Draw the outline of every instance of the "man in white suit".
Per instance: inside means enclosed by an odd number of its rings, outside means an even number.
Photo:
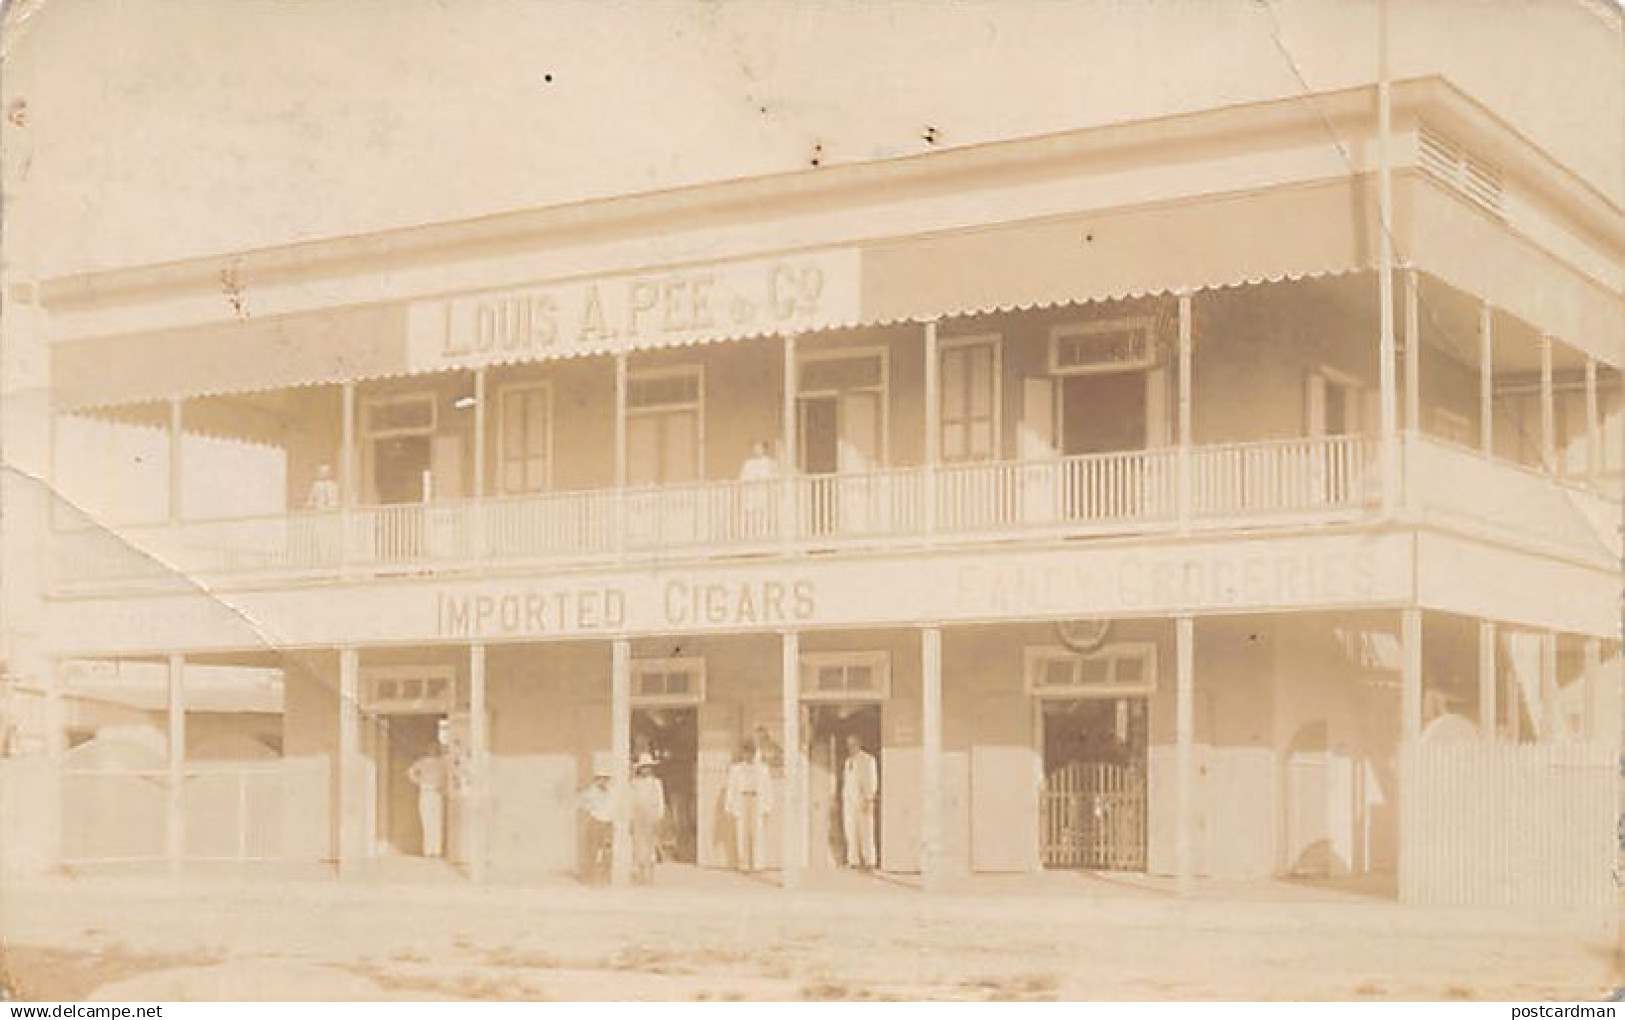
[[[847,867],[873,869],[877,862],[875,831],[875,807],[878,794],[878,768],[875,758],[863,748],[856,735],[847,735],[847,754],[843,766],[842,787],[842,812]]]

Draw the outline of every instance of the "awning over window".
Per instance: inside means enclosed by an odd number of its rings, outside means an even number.
[[[385,305],[271,319],[242,319],[208,326],[56,343],[51,350],[54,403],[59,409],[73,410],[206,395],[276,389],[327,382],[401,374],[407,370],[404,305]]]
[[[144,334],[57,343],[52,352],[57,407],[67,410],[336,382],[639,349],[1111,300],[1370,270],[1376,265],[1377,216],[1373,180],[1361,176],[1062,217],[1012,222],[860,245],[551,283],[515,289]],[[1614,366],[1621,363],[1619,339],[1625,332],[1619,299],[1579,271],[1419,179],[1402,174],[1395,189],[1401,253],[1418,269],[1493,304]]]

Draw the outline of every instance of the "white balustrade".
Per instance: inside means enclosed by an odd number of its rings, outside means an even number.
[[[815,550],[925,540],[926,502],[934,476],[934,542],[972,541],[1032,534],[1133,534],[1170,527],[1179,515],[1179,450],[1168,448],[1025,461],[943,465],[931,474],[917,467],[761,481],[722,481],[673,486],[541,493],[476,501],[396,505],[112,529],[82,525],[56,533],[57,583],[192,583],[222,576],[311,575],[470,568],[487,563],[609,563],[621,556],[759,554],[797,547]],[[1365,437],[1340,436],[1201,446],[1190,449],[1190,518],[1207,528],[1295,519],[1346,518],[1376,505],[1375,458]],[[1615,504],[1540,475],[1415,435],[1406,444],[1407,487],[1425,511],[1468,519],[1493,504],[1496,525],[1548,536],[1566,512],[1580,523],[1611,520]],[[1588,536],[1607,529],[1600,523],[1566,530]]]

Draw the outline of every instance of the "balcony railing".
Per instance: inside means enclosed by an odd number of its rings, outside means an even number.
[[[761,481],[724,481],[680,486],[589,490],[457,502],[360,507],[344,511],[300,511],[285,515],[107,529],[79,528],[57,534],[56,564],[58,584],[170,580],[202,584],[219,577],[329,577],[477,568],[489,564],[585,565],[655,557],[722,556],[1049,537],[1137,533],[1356,516],[1377,503],[1368,440],[1356,436],[1191,447],[1189,510],[1181,520],[1181,454],[1177,447],[1030,461],[959,464]]]
[[[1562,481],[1543,471],[1486,457],[1482,453],[1429,436],[1408,434],[1405,446],[1405,482],[1408,504],[1414,513],[1425,518],[1469,526],[1489,534],[1515,537],[1573,555],[1619,557],[1621,550],[1620,504],[1577,484]]]

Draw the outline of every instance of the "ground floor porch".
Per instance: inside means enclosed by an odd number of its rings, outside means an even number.
[[[583,794],[600,782],[615,805],[629,805],[631,763],[647,757],[663,791],[657,881],[677,864],[718,871],[741,867],[740,829],[750,827],[764,884],[820,888],[849,882],[853,839],[874,838],[876,873],[860,886],[942,889],[1003,877],[1072,871],[1173,888],[1284,878],[1350,881],[1418,903],[1594,907],[1612,896],[1617,646],[1594,639],[1417,610],[1376,610],[856,629],[292,651],[266,655],[173,655],[158,667],[168,686],[160,710],[76,728],[55,779],[38,786],[60,794],[57,862],[77,869],[158,864],[188,871],[223,862],[338,869],[349,877],[456,874],[476,883],[549,884],[567,875],[623,885],[631,874],[634,828],[629,807],[616,807],[595,827]],[[279,694],[273,707],[199,697],[195,674],[234,662],[274,666]],[[871,815],[854,830],[845,794],[852,747],[875,760]],[[735,765],[748,756],[764,770],[759,809],[746,823],[733,800]],[[443,760],[447,779],[433,795],[435,840],[412,768],[425,757]]]

